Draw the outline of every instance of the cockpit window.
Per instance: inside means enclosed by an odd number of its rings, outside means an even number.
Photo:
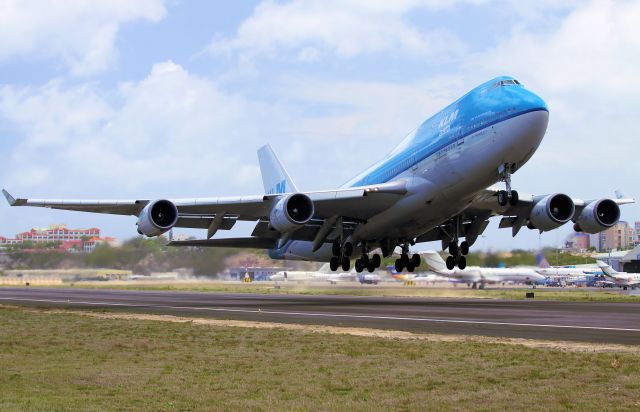
[[[518,85],[521,83],[514,79],[508,79],[506,80],[502,80],[497,83],[496,86],[517,85]]]

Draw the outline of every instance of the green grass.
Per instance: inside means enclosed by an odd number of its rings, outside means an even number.
[[[88,288],[102,288],[124,290],[188,291],[201,292],[280,294],[327,295],[382,296],[417,297],[470,298],[501,299],[510,299],[521,300],[526,298],[526,292],[535,292],[535,300],[575,301],[590,302],[633,302],[640,303],[640,295],[631,295],[623,293],[618,289],[600,290],[587,290],[578,288],[554,289],[548,289],[541,287],[536,289],[524,288],[487,289],[483,290],[468,288],[465,284],[455,288],[436,288],[432,286],[406,287],[399,284],[392,286],[380,285],[376,286],[370,285],[346,286],[340,285],[326,286],[314,284],[308,285],[294,283],[282,284],[277,290],[272,283],[265,283],[255,282],[250,284],[218,282],[188,283],[147,283],[140,284],[84,282],[78,282],[73,287]]]
[[[101,319],[72,314],[37,312],[0,307],[0,410],[300,410],[611,410],[637,410],[640,405],[640,359],[634,354],[566,352],[513,345],[471,342],[436,342],[360,337],[275,329],[229,328],[157,321]]]

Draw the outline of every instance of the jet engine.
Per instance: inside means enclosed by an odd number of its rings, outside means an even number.
[[[612,199],[600,199],[591,202],[584,207],[575,223],[574,228],[576,232],[583,232],[591,234],[598,233],[615,225],[619,221],[620,215],[620,210],[618,205]]]
[[[171,201],[162,199],[149,202],[140,213],[137,223],[138,233],[151,237],[158,236],[168,231],[177,223],[178,217],[178,209]]]
[[[270,223],[271,227],[277,230],[281,233],[291,232],[306,224],[311,219],[314,214],[314,206],[312,200],[305,194],[298,193],[288,195],[280,199],[273,208],[270,214]]]
[[[575,206],[571,198],[564,194],[558,193],[556,194],[548,195],[539,200],[535,205],[532,210],[529,220],[532,226],[541,231],[548,231],[559,227],[571,220],[575,212]]]

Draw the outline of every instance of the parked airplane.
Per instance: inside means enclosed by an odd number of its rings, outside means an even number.
[[[612,267],[601,261],[597,261],[598,266],[601,268],[604,273],[604,276],[610,279],[616,285],[626,290],[630,287],[633,289],[638,286],[640,286],[640,273],[633,273],[619,272],[615,271]]]
[[[148,236],[159,236],[174,227],[201,228],[207,231],[207,239],[170,242],[171,246],[201,246],[267,248],[272,258],[330,262],[331,270],[349,271],[352,257],[358,273],[365,269],[371,272],[380,266],[381,256],[370,252],[379,247],[386,258],[392,254],[397,245],[403,250],[395,265],[411,272],[420,264],[420,255],[409,255],[410,246],[420,242],[441,241],[443,250],[449,250],[446,266],[450,271],[456,266],[464,270],[469,249],[483,232],[492,216],[503,216],[499,226],[511,229],[514,237],[523,226],[541,231],[552,231],[573,219],[575,230],[595,234],[616,224],[620,217],[619,204],[633,203],[633,199],[574,199],[563,193],[536,195],[524,194],[512,189],[511,176],[525,164],[536,151],[546,131],[549,113],[546,103],[512,77],[504,76],[483,83],[425,121],[413,131],[388,155],[337,189],[309,192],[299,191],[269,145],[262,147],[258,153],[266,195],[220,198],[178,199],[85,200],[17,199],[3,191],[11,206],[35,206],[69,210],[137,216],[138,233]],[[249,238],[212,238],[217,231],[231,229],[238,220],[258,222]],[[500,181],[505,182],[505,189],[486,188]]]
[[[281,271],[269,277],[270,280],[275,281],[327,281],[333,284],[337,282],[350,281],[356,281],[356,273],[340,273],[330,272],[329,264],[325,264],[317,271]]]
[[[542,253],[536,255],[537,268],[535,270],[537,273],[546,277],[551,281],[558,284],[574,284],[588,281],[590,277],[604,274],[602,271],[596,264],[569,265],[565,266],[551,266]]]
[[[421,282],[448,282],[452,280],[452,279],[433,273],[419,273],[415,274],[411,273],[400,273],[396,270],[394,266],[388,266],[387,270],[389,274],[393,279],[407,283],[408,282],[418,283]]]
[[[547,278],[539,274],[532,268],[490,268],[473,266],[462,269],[448,269],[444,261],[438,252],[434,251],[423,252],[427,264],[429,268],[439,275],[460,280],[472,285],[474,289],[479,285],[481,289],[488,283],[497,283],[510,282],[530,284],[534,284],[545,281]]]

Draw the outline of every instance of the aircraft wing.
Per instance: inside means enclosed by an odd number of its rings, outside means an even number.
[[[512,233],[514,237],[527,221],[531,214],[532,210],[537,202],[548,195],[536,195],[519,193],[519,203],[515,206],[508,205],[504,206],[500,206],[497,201],[498,189],[490,188],[484,191],[475,198],[464,212],[465,217],[482,216],[486,218],[493,216],[503,216],[499,226],[501,228],[512,228]],[[583,208],[594,200],[585,200],[576,198],[572,198],[575,208],[575,215],[579,215]],[[617,198],[612,200],[617,204],[621,205],[635,203],[634,198]]]
[[[375,185],[322,191],[302,192],[310,197],[314,204],[315,213],[310,225],[314,230],[301,231],[295,235],[302,240],[313,239],[315,234],[325,219],[339,217],[355,222],[364,221],[392,206],[406,193],[405,181],[398,181]],[[226,230],[231,229],[237,220],[250,221],[259,221],[253,234],[260,236],[268,224],[268,217],[273,207],[283,194],[230,197],[182,199],[168,199],[176,205],[179,215],[176,227],[197,228],[205,229],[211,227],[216,216],[223,214],[218,225],[218,229]],[[138,216],[151,199],[110,200],[80,200],[15,198],[3,189],[3,194],[11,206],[23,206],[42,207],[54,209],[98,213]]]

